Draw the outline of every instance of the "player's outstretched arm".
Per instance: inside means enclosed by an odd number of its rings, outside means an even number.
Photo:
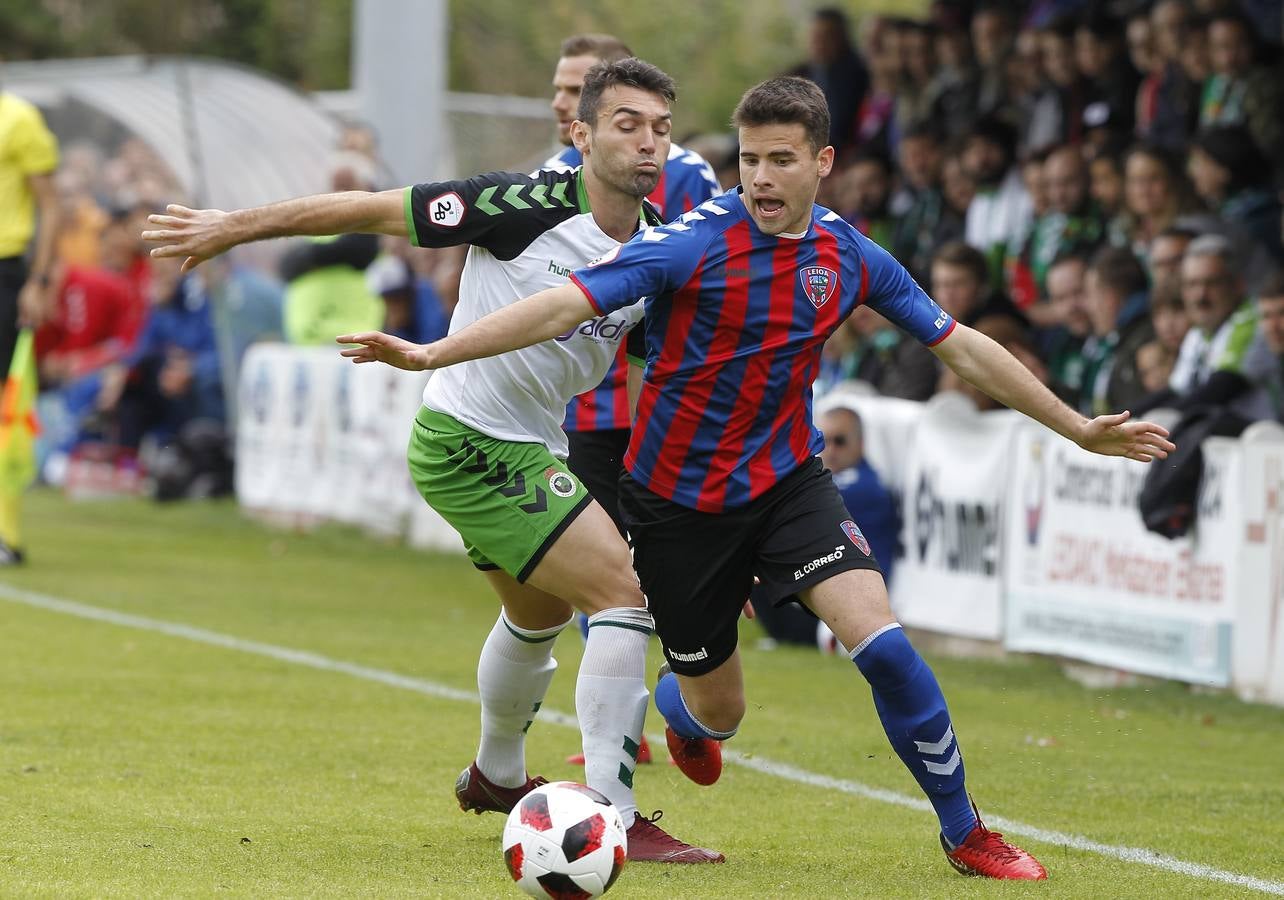
[[[462,362],[496,355],[536,344],[563,334],[596,314],[584,293],[573,283],[568,283],[542,291],[493,312],[436,342],[418,345],[378,332],[357,333],[337,336],[337,343],[359,345],[341,351],[341,355],[353,359],[355,363],[383,362],[408,370],[439,369]]]
[[[1002,403],[1031,417],[1090,451],[1105,455],[1120,456],[1145,462],[1164,458],[1176,448],[1168,439],[1168,431],[1157,424],[1143,421],[1130,421],[1130,412],[1087,419],[1064,404],[1019,361],[987,336],[960,324],[947,337],[932,349],[942,361],[967,381]]]
[[[358,191],[315,195],[242,210],[192,209],[176,204],[168,205],[166,213],[149,215],[149,221],[155,228],[142,233],[143,240],[160,244],[150,252],[153,257],[185,257],[183,272],[237,245],[270,238],[294,235],[329,235],[358,232],[405,236],[407,232],[404,208],[404,191],[399,189],[374,193]]]

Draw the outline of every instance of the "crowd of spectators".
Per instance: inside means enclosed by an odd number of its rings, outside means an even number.
[[[835,7],[818,10],[809,23],[807,59],[792,71],[818,81],[830,103],[837,162],[818,199],[894,254],[945,310],[1006,346],[1070,405],[1086,414],[1167,406],[1183,413],[1212,404],[1244,422],[1283,417],[1281,189],[1284,185],[1284,75],[1279,4],[1256,0],[1043,0],[1031,3],[937,0],[923,20],[868,16],[856,27]],[[269,267],[222,259],[183,276],[172,263],[151,259],[139,239],[147,214],[182,196],[161,160],[140,140],[127,140],[108,156],[85,142],[64,146],[57,181],[61,207],[51,299],[37,339],[48,472],[56,478],[86,445],[125,459],[176,439],[192,421],[223,423],[238,357],[250,342],[266,338],[324,346],[337,333],[378,327],[422,343],[445,335],[457,295],[463,249],[424,250],[400,240],[356,236],[296,241]],[[923,401],[942,389],[964,392],[983,410],[996,404],[938,366],[934,356],[869,309],[859,309],[828,344],[816,391],[857,380],[881,394]],[[349,127],[333,149],[331,189],[381,188],[375,136],[367,128]],[[686,142],[705,150],[727,189],[738,182],[733,138],[711,134]]]
[[[60,207],[48,293],[35,332],[40,395],[38,407],[43,427],[41,460],[47,476],[57,480],[100,469],[103,462],[126,486],[136,481],[135,455],[147,436],[166,443],[193,419],[223,420],[223,393],[210,296],[200,276],[181,275],[175,262],[150,259],[139,237],[147,215],[178,194],[167,167],[144,142],[130,138],[108,156],[89,142],[72,142],[63,148],[55,180]]]
[[[1025,4],[936,0],[925,19],[865,18],[856,32],[840,9],[820,9],[810,21],[809,59],[792,71],[817,79],[830,102],[838,160],[818,199],[899,259],[946,311],[1004,345],[1067,402],[1085,414],[1169,407],[1180,415],[1212,405],[1235,416],[1238,429],[1256,419],[1284,419],[1279,338],[1267,323],[1283,289],[1280,199],[1284,185],[1284,72],[1279,4],[1240,0],[1049,0]],[[986,410],[996,404],[938,366],[932,357],[871,311],[861,309],[829,343],[817,393],[854,379],[882,394],[923,401],[940,390],[960,390]]]

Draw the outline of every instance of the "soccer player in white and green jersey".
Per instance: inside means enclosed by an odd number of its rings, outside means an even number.
[[[628,827],[629,859],[680,863],[722,862],[722,854],[682,843],[638,811],[631,785],[648,697],[644,682],[644,654],[653,625],[631,566],[628,548],[610,519],[566,466],[567,442],[560,423],[569,398],[599,383],[625,337],[643,316],[639,303],[527,349],[435,372],[427,385],[408,451],[411,472],[422,495],[463,537],[469,556],[499,594],[503,609],[483,648],[478,670],[483,732],[477,759],[461,774],[455,792],[464,810],[508,812],[541,780],[527,777],[523,738],[557,668],[551,652],[554,639],[572,618],[572,605],[590,616],[590,630],[577,682],[576,703],[586,759],[586,781],[616,805]],[[520,175],[500,173],[379,193],[351,192],[310,197],[234,212],[171,207],[143,237],[162,244],[153,256],[186,256],[185,268],[241,243],[284,235],[368,232],[408,236],[419,246],[471,245],[450,330],[454,331],[534,291],[564,283],[568,272],[615,250],[641,226],[658,224],[658,216],[642,200],[656,185],[668,152],[673,81],[659,69],[632,58],[597,66],[586,78],[573,138],[585,158],[581,170]],[[355,342],[370,335],[345,335],[342,342]]]

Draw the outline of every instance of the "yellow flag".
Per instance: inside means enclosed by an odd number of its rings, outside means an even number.
[[[0,493],[18,494],[35,479],[36,472],[34,440],[39,431],[35,408],[37,384],[32,331],[24,328],[18,336],[9,371],[0,396]]]

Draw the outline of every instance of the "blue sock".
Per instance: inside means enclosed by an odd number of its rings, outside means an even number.
[[[878,631],[853,651],[852,658],[871,686],[876,709],[891,744],[927,796],[938,816],[942,833],[951,846],[958,846],[978,823],[964,786],[964,767],[943,694],[933,673],[909,642],[900,626],[894,623]]]
[[[711,738],[717,740],[726,740],[735,735],[735,730],[729,732],[717,732],[710,729],[692,715],[683,701],[677,677],[670,671],[660,679],[653,694],[656,707],[676,734],[685,738]]]
[[[589,616],[583,613],[578,613],[578,621],[581,634],[583,639],[587,642],[589,629]]]

